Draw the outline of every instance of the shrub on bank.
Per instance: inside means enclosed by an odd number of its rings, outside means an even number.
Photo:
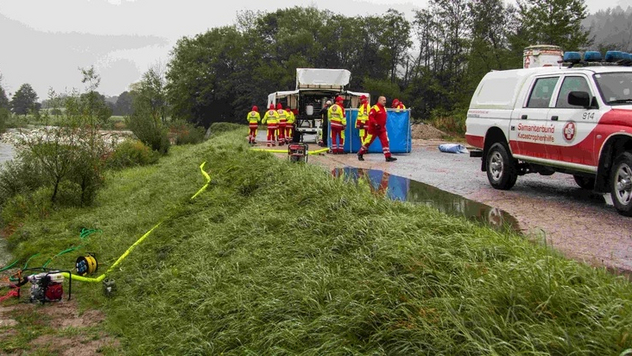
[[[198,127],[192,124],[182,120],[179,120],[170,124],[169,130],[171,135],[175,138],[174,140],[176,145],[193,144],[201,143],[204,139],[205,131],[203,127]]]
[[[121,169],[129,167],[149,165],[158,162],[160,154],[152,150],[142,142],[138,140],[126,140],[117,145],[115,149],[107,159],[106,164],[108,168],[117,169]]]

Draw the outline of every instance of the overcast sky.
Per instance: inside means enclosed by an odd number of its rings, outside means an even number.
[[[31,84],[41,100],[46,98],[49,86],[59,93],[76,89],[83,90],[79,68],[93,65],[102,78],[99,91],[106,95],[117,95],[128,89],[129,84],[139,79],[142,73],[157,63],[167,64],[169,52],[179,38],[205,32],[210,28],[233,24],[239,11],[248,10],[274,11],[280,8],[299,6],[314,6],[320,9],[327,9],[350,16],[382,13],[391,7],[403,12],[409,20],[413,20],[413,10],[425,8],[428,0],[279,0],[273,1],[251,0],[232,0],[213,3],[199,0],[0,0],[0,33],[1,37],[0,66],[3,87],[10,93],[14,92],[24,83]],[[590,13],[619,5],[625,8],[632,5],[632,0],[585,0]]]

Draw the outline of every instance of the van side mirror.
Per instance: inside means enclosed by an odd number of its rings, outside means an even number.
[[[590,96],[587,92],[581,91],[571,91],[568,95],[568,103],[571,105],[577,106],[581,106],[586,108],[590,107]]]

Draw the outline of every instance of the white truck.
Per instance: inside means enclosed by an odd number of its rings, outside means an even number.
[[[580,187],[604,193],[610,192],[615,207],[620,214],[632,217],[632,70],[630,57],[623,55],[621,60],[612,61],[625,65],[571,66],[567,67],[555,66],[489,72],[484,76],[472,97],[466,120],[466,137],[468,144],[480,149],[478,153],[482,158],[481,170],[485,171],[492,187],[505,190],[512,188],[518,176],[530,173],[550,175],[556,172],[571,174]],[[601,57],[593,53],[593,58]]]
[[[359,97],[365,95],[370,101],[370,95],[366,93],[355,92],[347,90],[351,76],[351,72],[345,69],[303,68],[296,68],[296,89],[289,91],[277,91],[268,95],[268,105],[284,101],[284,107],[288,106],[293,110],[297,111],[295,126],[298,133],[316,134],[317,140],[323,128],[320,112],[328,99],[333,103],[336,96],[342,96],[345,100],[344,107],[349,108],[357,108],[359,104]]]

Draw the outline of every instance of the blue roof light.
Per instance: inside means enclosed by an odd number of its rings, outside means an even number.
[[[586,51],[584,55],[584,61],[589,62],[598,62],[602,60],[602,56],[600,52],[596,51]]]
[[[563,57],[563,61],[566,62],[577,63],[581,60],[581,56],[579,52],[565,52]]]
[[[606,62],[615,62],[624,59],[623,56],[623,52],[617,51],[607,51],[605,57]]]

